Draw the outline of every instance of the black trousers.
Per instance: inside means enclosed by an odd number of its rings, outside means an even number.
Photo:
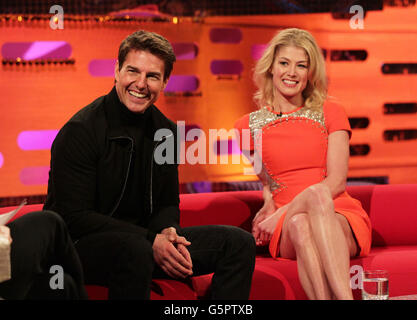
[[[150,299],[151,278],[169,278],[154,261],[153,256],[152,245],[146,238],[130,233],[115,230],[114,232],[106,232],[93,234],[79,240],[75,245],[82,262],[86,284],[104,285],[109,288],[109,299]],[[251,234],[239,228],[230,226],[197,226],[182,229],[184,237],[192,243],[188,247],[193,263],[193,276],[214,273],[211,286],[211,299],[248,299],[250,290],[255,261],[255,243]]]
[[[88,299],[85,289],[82,269],[80,261],[64,222],[59,215],[51,211],[40,211],[27,214],[11,222],[7,225],[10,229],[12,239],[10,259],[11,263],[11,279],[0,283],[0,297],[7,299],[47,299],[51,300],[58,299]]]

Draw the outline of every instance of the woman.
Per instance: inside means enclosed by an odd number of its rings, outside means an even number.
[[[258,89],[254,97],[260,109],[245,116],[236,122],[236,127],[241,130],[250,128],[251,134],[251,150],[242,150],[260,153],[262,161],[262,171],[259,176],[263,184],[264,205],[253,220],[253,234],[258,244],[269,244],[270,253],[274,258],[296,259],[300,281],[309,299],[353,299],[350,284],[350,257],[366,255],[370,251],[371,239],[371,227],[369,218],[359,202],[348,195],[345,190],[348,167],[350,128],[346,114],[340,106],[326,100],[327,88],[324,60],[321,51],[310,33],[296,28],[280,31],[271,41],[255,68],[254,79]],[[262,150],[257,149],[261,144]]]

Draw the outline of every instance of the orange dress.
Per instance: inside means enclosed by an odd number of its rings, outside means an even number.
[[[235,126],[241,133],[243,129],[249,129],[251,134],[251,142],[250,147],[251,151],[262,146],[262,179],[268,183],[276,206],[280,207],[290,202],[295,196],[306,188],[323,180],[326,176],[326,168],[328,137],[330,133],[339,130],[346,130],[351,137],[351,130],[346,113],[342,107],[336,104],[326,101],[321,111],[311,110],[302,106],[292,112],[279,115],[267,107],[258,110],[244,116],[236,122]],[[359,256],[364,256],[369,253],[371,245],[371,225],[369,217],[362,207],[360,202],[345,192],[334,199],[335,211],[346,217],[355,236],[360,249]],[[279,258],[279,242],[285,213],[280,217],[269,246],[269,250],[273,258]]]

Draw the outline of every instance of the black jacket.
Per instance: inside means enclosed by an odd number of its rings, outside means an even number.
[[[51,148],[51,167],[49,175],[48,193],[44,208],[55,211],[63,217],[74,241],[92,233],[122,229],[126,232],[141,233],[152,242],[158,232],[167,227],[174,226],[181,235],[179,224],[179,189],[177,164],[156,164],[153,154],[157,146],[165,141],[151,141],[145,150],[150,150],[149,154],[143,154],[142,157],[149,157],[150,168],[146,172],[145,211],[149,216],[147,226],[139,226],[113,218],[112,214],[116,211],[124,193],[132,158],[133,140],[121,124],[120,117],[119,100],[114,87],[109,94],[99,98],[79,111],[65,124],[56,137]],[[177,126],[162,114],[153,104],[149,110],[154,131],[164,128],[173,134],[169,138],[176,148]]]

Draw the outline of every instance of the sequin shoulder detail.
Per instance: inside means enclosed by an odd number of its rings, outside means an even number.
[[[265,107],[261,109],[253,112],[249,114],[249,126],[252,136],[254,136],[254,132],[259,129],[261,129],[268,124],[277,120],[281,122],[286,121],[293,118],[302,118],[311,120],[318,123],[323,127],[325,127],[325,122],[324,115],[323,111],[318,111],[309,109],[304,107],[292,113],[287,114],[283,114],[280,116],[270,111]]]

